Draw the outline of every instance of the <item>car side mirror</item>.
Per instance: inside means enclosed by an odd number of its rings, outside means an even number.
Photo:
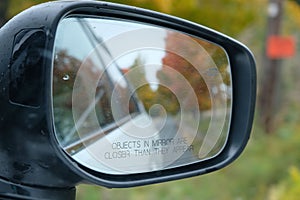
[[[252,54],[245,46],[229,37],[210,29],[188,21],[152,11],[116,4],[91,1],[64,1],[42,4],[31,8],[18,15],[6,24],[0,31],[0,163],[0,197],[66,199],[75,199],[75,186],[83,182],[91,183],[107,187],[130,187],[162,182],[200,175],[221,169],[236,159],[244,149],[249,138],[253,119],[256,94],[256,81],[255,62]]]

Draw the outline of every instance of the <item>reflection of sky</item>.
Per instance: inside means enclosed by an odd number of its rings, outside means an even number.
[[[92,46],[85,34],[78,23],[78,21],[73,18],[69,18],[65,19],[59,24],[56,37],[55,46],[58,50],[58,51],[62,50],[66,50],[69,55],[74,57],[80,60],[83,60],[89,53],[93,47]]]
[[[110,45],[111,44],[110,40],[116,38],[122,34],[130,32],[132,35],[132,40],[123,42],[119,45],[124,45],[131,43],[138,42],[142,40],[155,40],[156,47],[163,49],[165,49],[165,43],[166,31],[160,31],[161,35],[158,34],[152,35],[150,30],[148,35],[141,35],[136,30],[153,28],[156,29],[156,27],[152,27],[147,25],[123,21],[121,22],[109,19],[90,18],[82,20],[84,23],[88,23],[89,26],[94,33],[100,40],[105,41],[105,44],[110,52],[114,55],[114,50],[118,48],[118,47]],[[67,18],[62,21],[59,27],[56,42],[56,48],[59,50],[66,50],[68,54],[80,60],[84,61],[95,49],[95,45],[91,44],[91,39],[96,41],[96,39],[89,36],[85,33],[82,27],[79,23],[79,20],[75,18]],[[119,67],[123,69],[127,69],[131,67],[136,59],[139,58],[144,62],[145,66],[146,77],[149,82],[157,82],[156,73],[161,67],[162,63],[162,59],[165,55],[165,52],[161,50],[136,50],[132,49],[132,51],[127,53],[116,59],[116,62]]]
[[[164,51],[157,49],[146,49],[144,50],[133,51],[123,56],[122,56],[116,61],[120,67],[124,69],[129,69],[134,63],[134,59],[135,61],[138,57],[143,63],[144,67],[147,81],[149,82],[152,89],[155,90],[157,89],[159,81],[156,75],[157,71],[161,69],[162,67],[162,59],[165,55],[165,51]],[[156,83],[158,84],[153,84]]]
[[[148,31],[149,35],[140,35],[138,31],[134,30],[154,28],[147,25],[122,21],[122,22],[115,21],[109,20],[101,20],[101,24],[97,19],[90,19],[89,23],[99,38],[100,37],[103,41],[108,41],[117,37],[121,34],[129,32],[132,34],[132,41],[125,41],[121,44],[126,46],[126,43],[130,43],[139,42],[139,40],[145,40],[156,39],[155,44],[162,49],[165,49],[165,43],[166,31],[160,31],[161,35],[156,34],[152,36],[150,31]],[[129,69],[134,63],[137,58],[141,58],[145,67],[146,77],[149,82],[158,82],[156,75],[157,70],[161,69],[162,65],[162,59],[165,55],[165,51],[155,50],[145,50],[141,49],[137,50],[132,49],[132,51],[125,54],[115,60],[118,66],[123,69]],[[110,42],[105,42],[105,44],[109,50],[113,53],[115,46],[110,46]]]

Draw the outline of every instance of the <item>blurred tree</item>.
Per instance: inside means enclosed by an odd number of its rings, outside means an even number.
[[[142,102],[145,109],[148,112],[153,105],[158,103],[163,104],[159,101],[158,92],[153,90],[148,82],[146,78],[146,74],[143,60],[140,56],[135,59],[135,60],[133,64],[128,71],[131,72],[126,74],[127,78],[132,86],[135,90],[139,100]]]
[[[281,56],[275,57],[271,56],[264,50],[263,62],[263,66],[261,76],[261,83],[260,92],[258,100],[258,105],[260,114],[259,117],[262,125],[266,133],[273,133],[277,127],[276,122],[281,116],[277,114],[280,110],[282,105],[281,104],[283,94],[282,81],[283,64],[287,59],[291,59],[291,57]],[[280,0],[269,0],[268,13],[268,17],[266,29],[266,40],[265,45],[268,50],[269,38],[273,36],[285,36],[287,35],[292,36],[291,31],[291,27],[295,27],[295,25],[300,25],[299,16],[300,12],[299,6],[296,5],[295,1],[289,0],[290,1]],[[285,96],[284,101],[289,100]]]
[[[252,0],[250,4],[248,0],[106,0],[109,2],[113,2],[126,4],[141,7],[158,11],[184,18],[210,27],[229,35],[236,37],[242,30],[256,22],[262,17],[256,13],[262,13],[266,0]],[[25,9],[40,3],[46,2],[49,0],[28,0],[24,1],[20,0],[10,0],[7,12],[5,14],[8,19]],[[1,0],[1,2],[8,2],[8,0]]]
[[[280,71],[281,59],[269,57],[266,51],[264,53],[264,71],[262,79],[262,87],[260,91],[259,102],[258,100],[260,111],[260,119],[264,129],[267,133],[271,133],[273,131],[274,115],[274,111],[276,104],[278,88],[279,88]],[[281,33],[282,22],[283,12],[283,4],[284,0],[269,0],[268,11],[268,20],[266,34],[267,41],[271,36],[277,35],[278,37]],[[266,42],[266,46],[268,45]]]
[[[142,7],[173,15],[180,17],[208,26],[224,33],[235,37],[240,34],[242,30],[251,25],[260,21],[261,15],[257,15],[257,13],[263,13],[263,10],[266,0],[252,0],[250,4],[249,1],[245,0],[106,0],[109,1],[131,5]]]
[[[300,4],[300,0],[290,0],[296,2],[299,6]]]
[[[7,20],[7,15],[6,17],[9,1],[7,0],[1,0],[0,5],[0,27],[4,25],[4,24]]]
[[[14,16],[24,10],[32,6],[42,3],[52,1],[54,0],[25,0],[27,1],[21,0],[9,0],[9,6],[6,14],[8,18],[10,18]],[[4,0],[0,0],[2,1]]]
[[[272,187],[271,188],[269,192],[267,200],[294,200],[299,199],[300,191],[300,172],[298,168],[294,166],[290,166],[292,167],[289,167],[289,176],[286,177],[282,180],[276,185]]]

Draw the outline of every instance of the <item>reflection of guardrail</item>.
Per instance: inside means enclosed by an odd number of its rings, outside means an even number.
[[[101,131],[98,130],[93,133],[92,133],[85,137],[81,138],[77,141],[65,147],[64,146],[64,150],[72,155],[76,153],[82,149],[86,146],[91,144],[95,142],[99,139],[100,139],[127,122],[131,120],[139,114],[136,113],[134,114],[129,115],[131,116],[126,116],[126,117],[122,119],[101,129]]]

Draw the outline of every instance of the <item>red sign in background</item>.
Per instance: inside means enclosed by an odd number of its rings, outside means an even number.
[[[294,37],[290,36],[278,36],[274,35],[269,37],[267,43],[267,56],[272,59],[280,59],[292,57],[295,55],[296,49],[296,42]]]

